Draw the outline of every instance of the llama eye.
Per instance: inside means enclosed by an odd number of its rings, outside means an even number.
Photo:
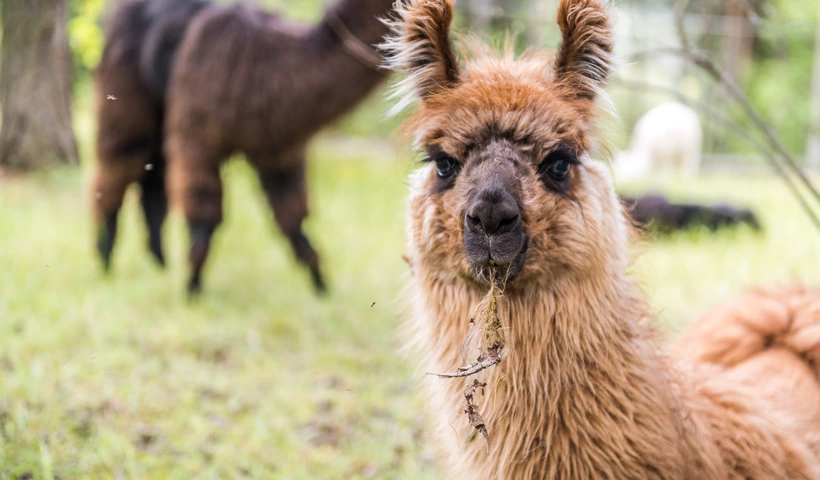
[[[435,164],[436,162],[437,175],[441,178],[447,178],[451,176],[455,173],[456,169],[456,162],[453,158],[447,157],[436,159]]]
[[[547,172],[554,180],[561,181],[565,179],[569,172],[571,167],[570,163],[566,160],[560,159],[548,165]]]
[[[549,180],[560,183],[566,180],[571,170],[572,165],[580,163],[571,148],[566,146],[560,146],[549,153],[539,166],[538,172],[546,181]]]

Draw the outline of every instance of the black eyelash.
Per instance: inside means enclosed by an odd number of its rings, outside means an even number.
[[[561,144],[549,152],[539,166],[539,170],[549,164],[548,160],[562,159],[574,166],[583,164],[579,159],[575,149],[565,144]]]
[[[425,164],[434,162],[448,158],[453,158],[452,156],[443,151],[438,145],[427,148],[427,155],[421,159],[421,163]]]
[[[438,163],[447,163],[451,166],[450,173],[442,174],[441,170],[438,171],[437,180],[435,185],[434,192],[439,193],[449,189],[454,186],[456,178],[462,167],[459,161],[452,156],[443,151],[439,146],[432,146],[427,149],[427,156],[420,161],[424,164],[431,163],[436,163],[438,168]]]

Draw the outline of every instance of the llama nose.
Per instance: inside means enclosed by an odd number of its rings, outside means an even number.
[[[500,235],[514,229],[520,220],[520,211],[517,203],[511,195],[501,190],[489,190],[478,195],[468,208],[465,221],[466,227],[473,233],[483,233],[487,235]]]

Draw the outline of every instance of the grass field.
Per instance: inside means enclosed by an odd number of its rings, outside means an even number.
[[[218,234],[207,273],[204,298],[192,305],[183,296],[186,236],[178,214],[171,216],[165,240],[170,265],[166,272],[155,267],[146,252],[135,192],[128,196],[111,277],[102,276],[94,257],[84,184],[89,172],[90,118],[80,115],[77,126],[86,165],[82,170],[60,169],[30,176],[0,179],[0,478],[159,478],[412,479],[439,478],[431,447],[425,440],[424,413],[414,385],[418,376],[396,352],[407,271],[403,262],[404,180],[413,162],[376,141],[341,142],[326,136],[311,151],[310,184],[313,213],[306,228],[323,256],[333,293],[322,300],[312,294],[306,273],[295,266],[285,242],[276,231],[255,180],[245,163],[235,161],[226,170],[227,220]],[[695,231],[645,243],[634,273],[644,286],[663,323],[674,329],[750,283],[820,282],[818,236],[779,181],[773,178],[738,179],[715,177],[689,182],[650,185],[678,197],[707,201],[730,199],[757,209],[766,230],[762,235],[743,229],[712,235]]]

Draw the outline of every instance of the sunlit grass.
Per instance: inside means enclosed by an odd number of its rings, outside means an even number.
[[[779,178],[773,174],[768,177],[707,177],[696,180],[668,180],[627,186],[626,191],[663,191],[673,200],[713,204],[727,202],[752,209],[763,225],[762,233],[746,227],[726,230],[717,235],[700,229],[681,232],[644,244],[635,267],[635,275],[640,281],[663,321],[675,328],[685,324],[711,305],[738,293],[752,284],[784,285],[799,281],[809,284],[820,284],[820,235]]]
[[[405,165],[394,158],[377,161],[319,148],[311,169],[313,214],[306,228],[322,254],[333,292],[325,299],[316,299],[305,272],[295,266],[286,244],[277,233],[255,179],[243,163],[233,163],[226,171],[228,219],[218,234],[207,274],[205,295],[198,304],[188,305],[183,295],[185,235],[180,217],[173,215],[168,230],[169,272],[156,269],[143,247],[144,235],[134,194],[127,200],[111,278],[104,278],[92,253],[92,243],[79,172],[66,170],[0,183],[0,266],[0,472],[45,476],[49,470],[63,478],[102,477],[155,478],[228,477],[281,478],[433,477],[426,446],[414,440],[421,428],[410,374],[395,353],[400,294],[405,268],[401,259]]]
[[[134,192],[127,199],[111,277],[102,276],[94,255],[83,183],[88,173],[65,169],[0,182],[0,415],[0,479],[20,476],[77,478],[439,478],[430,444],[424,441],[424,414],[411,368],[395,352],[406,266],[402,263],[405,180],[411,161],[381,146],[375,148],[366,141],[342,144],[325,138],[311,153],[310,177],[312,214],[306,228],[322,255],[333,293],[323,300],[313,295],[306,273],[295,265],[287,245],[276,230],[251,170],[239,160],[226,168],[227,220],[218,233],[207,272],[204,298],[188,305],[183,294],[186,235],[180,217],[174,213],[167,228],[168,271],[156,268],[144,248],[145,236]],[[728,199],[753,207],[764,223],[764,234],[741,229],[714,235],[695,230],[646,243],[634,270],[665,323],[676,328],[751,282],[819,281],[820,240],[782,185],[774,178],[735,179],[719,177],[681,183],[655,184],[675,197],[709,202]],[[79,114],[77,128],[82,138],[90,138],[90,124]],[[86,140],[83,155],[91,155]]]

